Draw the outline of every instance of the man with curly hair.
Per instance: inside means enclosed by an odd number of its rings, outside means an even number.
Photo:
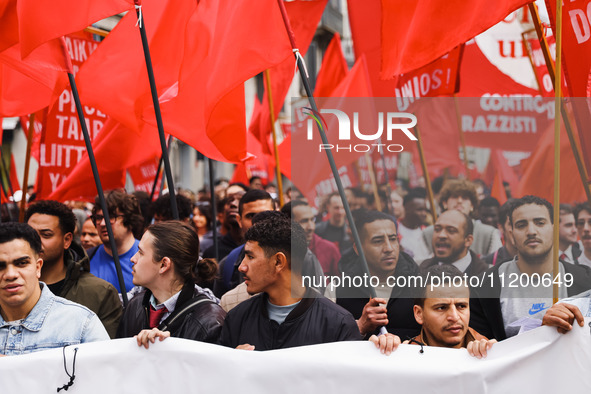
[[[131,258],[138,250],[139,240],[143,231],[143,224],[144,220],[137,201],[135,197],[120,190],[108,192],[105,197],[110,221],[124,279],[126,293],[133,288],[132,278],[133,280]],[[87,251],[90,258],[90,270],[92,274],[112,284],[120,291],[117,274],[104,215],[97,196],[93,210],[92,217],[103,244],[94,249]]]

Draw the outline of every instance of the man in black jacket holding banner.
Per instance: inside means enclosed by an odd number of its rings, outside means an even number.
[[[262,220],[251,227],[246,234],[245,256],[238,268],[244,277],[248,292],[252,294],[261,293],[240,304],[230,311],[226,318],[222,331],[220,343],[225,346],[250,350],[268,350],[348,340],[361,340],[360,334],[352,315],[314,290],[303,286],[301,268],[307,247],[305,232],[299,224],[291,222],[288,218],[282,219],[275,218]]]

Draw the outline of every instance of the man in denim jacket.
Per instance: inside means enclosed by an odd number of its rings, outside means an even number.
[[[97,316],[91,311],[83,306],[53,295],[45,284],[39,281],[43,261],[39,256],[42,250],[41,241],[36,231],[27,224],[17,223],[1,223],[0,228],[0,355],[16,355],[88,342],[108,340],[109,336]]]

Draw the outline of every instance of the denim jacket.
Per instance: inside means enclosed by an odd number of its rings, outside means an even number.
[[[560,303],[568,303],[577,306],[581,312],[584,317],[591,317],[591,290],[588,290],[575,296],[570,298],[561,299]]]
[[[42,289],[40,299],[25,319],[11,322],[6,322],[0,315],[0,354],[9,355],[17,355],[88,342],[109,340],[109,336],[97,316],[87,308],[83,306],[54,295],[44,283],[40,282]]]

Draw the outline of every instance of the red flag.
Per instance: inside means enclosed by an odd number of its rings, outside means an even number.
[[[154,32],[149,37],[155,75],[158,87],[164,124],[171,134],[192,146],[207,156],[217,160],[237,162],[247,158],[246,143],[243,82],[265,69],[293,56],[277,4],[272,0],[252,2],[244,0],[225,2],[206,0],[196,2],[151,0],[144,2],[143,11],[148,32]],[[153,110],[140,39],[134,14],[128,13],[97,50],[79,74],[80,90],[85,101],[97,107],[132,130],[140,131],[143,123],[155,124]],[[120,92],[113,96],[112,91]]]
[[[381,47],[381,26],[382,10],[380,0],[348,0],[348,10],[355,53],[357,60],[365,54],[373,93],[377,97],[394,97],[396,85],[397,80],[381,80],[379,77],[382,60]]]
[[[36,48],[46,42],[59,37],[82,30],[97,21],[132,9],[134,5],[133,0],[103,0],[99,1],[85,0],[54,0],[50,1],[18,0],[17,7],[22,56],[24,59]]]
[[[127,168],[146,161],[160,154],[160,146],[157,132],[152,127],[140,134],[133,132],[109,118],[93,143],[93,151],[99,167],[99,173],[104,191],[125,186],[125,172]],[[53,192],[48,198],[60,201],[81,199],[82,200],[92,201],[97,193],[88,157],[85,154],[72,170],[68,176]]]
[[[542,197],[551,202],[554,200],[554,128],[551,124],[544,133],[532,155],[525,164],[524,172],[519,185],[514,196],[519,197],[526,195],[534,195]],[[568,138],[564,129],[562,127],[560,141],[561,141],[560,152],[561,161],[560,164],[560,201],[570,203],[586,201],[586,197],[572,152]]]
[[[310,44],[314,36],[319,21],[326,6],[327,0],[317,0],[307,1],[297,0],[295,1],[285,2],[285,6],[295,38],[296,44],[301,54],[305,55]],[[273,97],[274,110],[276,119],[282,107],[289,88],[294,78],[295,66],[295,62],[293,57],[285,59],[283,62],[269,69],[271,84],[271,90]],[[268,96],[266,93],[263,98],[261,111],[259,116],[250,122],[249,131],[261,142],[264,153],[271,154],[272,148],[269,143],[269,138],[271,131]],[[265,92],[268,89],[265,82]]]
[[[348,67],[342,51],[340,35],[336,33],[327,48],[323,58],[320,70],[317,77],[314,92],[314,97],[329,97],[332,92],[345,77],[348,72]]]
[[[160,159],[159,155],[154,157],[146,161],[130,167],[127,170],[130,177],[133,183],[135,191],[143,191],[149,194],[151,194],[155,178],[158,171],[158,166]],[[162,171],[160,171],[154,194],[154,199],[157,199],[159,195],[160,187],[163,177]]]
[[[507,197],[505,189],[499,173],[495,173],[494,179],[491,191],[491,197],[492,197],[496,198],[498,202],[502,205],[507,201]]]
[[[53,40],[41,46],[25,60],[21,59],[21,47],[18,34],[18,20],[16,8],[16,0],[9,0],[0,5],[0,114],[7,116],[15,116],[29,114],[53,103],[67,82],[67,76],[61,71],[67,71],[71,69],[64,56],[64,49],[60,40]]]
[[[487,0],[475,0],[467,2],[463,0],[427,0],[418,2],[414,1],[382,0],[382,78],[388,79],[423,66],[442,56],[458,45],[464,43],[473,37],[489,28],[515,10],[532,0],[497,0],[493,5]]]

